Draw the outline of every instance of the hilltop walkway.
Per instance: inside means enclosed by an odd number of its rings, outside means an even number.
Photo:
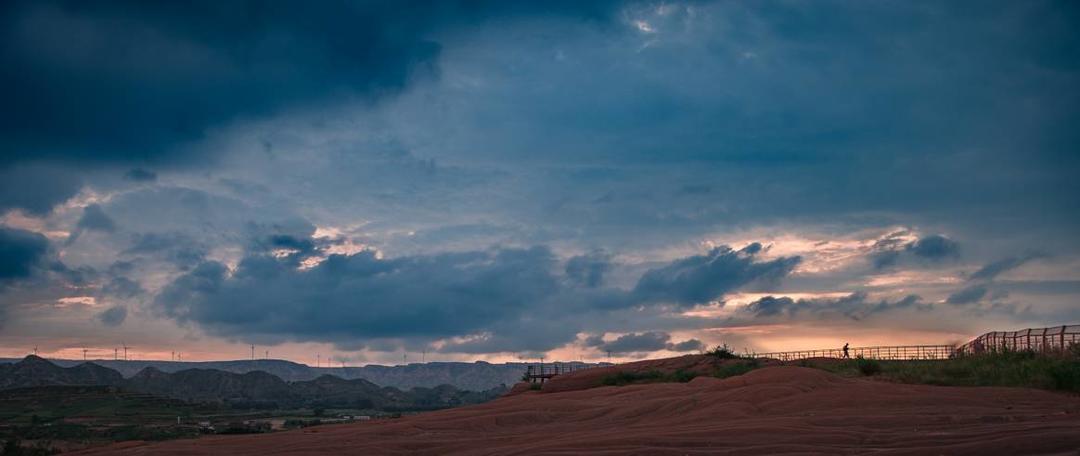
[[[1064,353],[1075,345],[1080,347],[1080,325],[1064,325],[1044,328],[1032,328],[1016,331],[996,332],[988,332],[962,345],[909,345],[885,346],[849,347],[847,356],[851,358],[861,358],[883,360],[941,360],[978,354],[1011,351],[1034,351],[1040,353]],[[794,361],[813,358],[828,358],[843,359],[845,355],[842,348],[819,349],[756,353],[748,353],[742,356],[758,359],[773,359],[781,361]],[[599,366],[576,363],[556,363],[529,364],[524,379],[530,382],[543,383],[558,375]]]

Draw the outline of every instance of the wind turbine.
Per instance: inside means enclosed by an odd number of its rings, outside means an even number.
[[[36,357],[38,354],[38,348],[35,344],[33,351],[33,353]]]
[[[124,353],[124,360],[127,361],[128,359],[128,351],[129,347],[125,344],[127,343],[122,341],[122,346]]]
[[[82,349],[83,354],[83,358],[85,362],[87,359],[87,355],[88,349],[84,348],[85,349]]]

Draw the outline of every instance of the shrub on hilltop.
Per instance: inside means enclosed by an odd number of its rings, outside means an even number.
[[[882,369],[881,363],[877,360],[864,358],[860,356],[854,360],[855,368],[864,376],[872,376],[881,373]]]
[[[720,359],[738,359],[743,358],[737,354],[726,344],[719,345],[712,349],[706,352],[707,355]]]

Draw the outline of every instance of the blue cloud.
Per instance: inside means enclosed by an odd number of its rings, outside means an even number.
[[[693,256],[678,260],[668,265],[648,271],[639,280],[633,291],[634,296],[640,301],[668,302],[686,306],[706,303],[719,297],[724,293],[755,282],[764,283],[778,280],[791,273],[801,260],[799,257],[787,257],[761,262],[755,261],[755,256],[761,249],[761,244],[753,243],[737,251],[725,246],[714,248],[705,255]]]
[[[49,244],[47,238],[37,233],[0,225],[0,284],[17,280],[30,278],[37,271],[47,267],[46,262],[49,258]]]
[[[921,238],[907,246],[907,250],[919,257],[935,260],[956,256],[959,251],[958,243],[942,235],[930,235]]]
[[[969,304],[977,302],[987,295],[989,290],[985,285],[971,285],[949,295],[946,300],[946,303],[958,305]]]
[[[5,73],[0,82],[0,93],[5,101],[0,118],[0,164],[19,160],[32,150],[34,156],[95,161],[159,161],[177,152],[173,144],[202,137],[205,130],[244,115],[266,115],[293,104],[308,105],[343,97],[372,98],[401,91],[419,74],[436,75],[441,46],[428,37],[435,32],[460,28],[479,21],[525,15],[603,20],[613,12],[609,3],[546,2],[542,4],[499,2],[407,6],[391,2],[330,2],[311,9],[273,1],[231,3],[196,1],[179,6],[115,0],[83,4],[60,1],[36,2],[4,2],[0,25],[8,32],[0,56],[0,65],[20,70]]]
[[[616,354],[643,353],[664,350],[683,352],[695,351],[704,349],[704,343],[697,339],[690,339],[675,343],[671,342],[671,335],[665,332],[657,331],[648,331],[640,333],[630,333],[624,334],[611,341],[604,341],[601,335],[591,335],[585,340],[585,345],[602,352],[608,352]]]
[[[841,316],[858,321],[874,315],[904,310],[929,311],[933,309],[933,304],[924,303],[920,296],[912,294],[893,300],[883,298],[875,301],[863,292],[857,292],[841,298],[812,298],[796,300],[788,297],[767,296],[752,302],[739,310],[741,314],[763,319],[817,319]]]
[[[113,306],[100,313],[98,316],[99,321],[106,326],[118,326],[122,324],[127,317],[127,308],[123,306]]]
[[[1046,255],[1039,253],[1031,253],[1021,256],[1011,256],[987,264],[974,272],[969,276],[969,280],[994,280],[998,275],[1017,268],[1033,260],[1046,257]]]
[[[588,323],[584,320],[567,323],[554,321],[558,314],[609,312],[640,305],[673,304],[684,306],[719,298],[722,294],[759,281],[777,281],[789,273],[798,260],[790,258],[756,262],[757,246],[736,251],[726,247],[715,248],[707,255],[684,258],[646,272],[632,291],[598,287],[598,282],[584,282],[577,268],[564,268],[564,274],[555,274],[559,259],[546,247],[434,254],[382,259],[367,251],[351,255],[330,255],[315,267],[300,269],[295,258],[252,252],[231,272],[218,262],[205,262],[169,284],[154,300],[161,313],[180,322],[192,322],[215,333],[235,338],[256,337],[283,340],[322,341],[354,346],[383,339],[411,340],[425,342],[444,338],[481,336],[444,347],[444,351],[471,352],[510,351],[544,351],[571,341]],[[539,334],[533,337],[518,337],[523,330]],[[594,256],[590,262],[606,261],[606,257]]]

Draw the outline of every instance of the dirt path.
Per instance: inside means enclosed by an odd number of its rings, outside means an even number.
[[[147,444],[130,442],[96,450],[88,454],[155,455],[195,455],[424,454],[532,455],[609,454],[867,454],[1076,454],[1080,444],[1080,397],[1016,388],[972,388],[905,385],[838,377],[822,371],[796,367],[769,367],[728,379],[698,378],[688,383],[672,383],[599,388],[554,393],[526,392],[484,404],[385,421],[321,427],[266,435],[222,436]]]

